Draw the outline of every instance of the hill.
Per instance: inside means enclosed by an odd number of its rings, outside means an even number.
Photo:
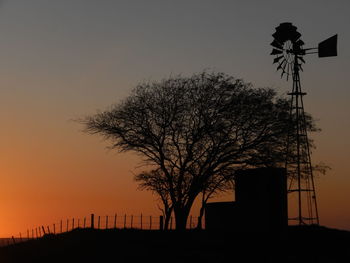
[[[269,233],[215,232],[193,230],[180,233],[173,231],[155,231],[124,229],[106,230],[76,229],[67,233],[56,235],[47,235],[42,238],[0,248],[0,263],[17,262],[153,262],[249,262],[350,262],[350,232],[320,227],[290,227],[283,233]]]

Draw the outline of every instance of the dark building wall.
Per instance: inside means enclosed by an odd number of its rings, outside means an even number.
[[[279,229],[288,225],[287,185],[286,172],[284,168],[259,168],[255,169],[241,170],[237,172],[235,181],[236,185],[235,195],[236,201],[240,208],[240,212],[244,219],[243,221],[246,226],[255,225],[262,228],[275,229]]]
[[[287,189],[286,170],[282,168],[259,168],[257,169],[250,169],[237,171],[235,182],[235,202],[226,202],[208,203],[205,211],[206,229],[226,229],[242,231],[269,231],[280,230],[288,225]]]

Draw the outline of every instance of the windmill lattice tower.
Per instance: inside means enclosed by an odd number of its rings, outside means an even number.
[[[273,49],[270,55],[276,55],[273,62],[278,64],[277,70],[281,70],[281,78],[285,75],[288,80],[291,76],[293,83],[291,92],[287,94],[291,96],[290,105],[290,127],[288,131],[286,153],[286,161],[285,165],[289,181],[288,186],[289,202],[296,202],[296,215],[289,216],[289,220],[293,220],[297,221],[299,225],[307,224],[308,225],[314,224],[319,225],[319,218],[316,194],[309,141],[307,131],[307,117],[304,111],[304,106],[303,97],[307,94],[301,90],[300,73],[302,69],[302,64],[305,63],[304,56],[308,54],[312,54],[316,53],[321,57],[337,56],[337,34],[320,43],[317,48],[303,48],[304,42],[300,39],[301,35],[297,30],[297,28],[290,23],[282,23],[276,28],[276,32],[272,35],[274,39],[272,43]]]

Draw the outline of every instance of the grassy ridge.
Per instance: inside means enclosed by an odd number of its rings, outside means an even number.
[[[193,230],[180,233],[173,231],[122,230],[103,230],[77,229],[67,233],[56,235],[48,235],[40,239],[32,240],[11,246],[0,248],[0,263],[16,262],[155,262],[269,262],[350,262],[350,232],[320,227],[289,227],[285,233],[274,234],[260,233],[242,233],[197,231]]]

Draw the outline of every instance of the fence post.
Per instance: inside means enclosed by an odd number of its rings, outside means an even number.
[[[94,229],[94,214],[91,214],[91,229]]]
[[[159,230],[163,230],[164,228],[163,216],[161,215],[159,218],[160,222],[159,223]]]
[[[32,229],[32,239],[34,239],[34,229]]]
[[[60,224],[60,233],[62,233],[63,229],[63,221],[61,219]]]
[[[114,229],[116,229],[117,223],[117,214],[115,214],[114,221]]]
[[[42,236],[41,233],[41,228],[40,227],[36,228],[39,229],[39,236],[36,237],[41,237]]]
[[[124,216],[124,230],[126,227],[126,213]]]
[[[48,234],[50,234],[50,230],[49,226],[47,226]]]
[[[54,234],[56,234],[56,229],[55,224],[53,224]]]
[[[22,242],[22,236],[20,232],[19,234],[20,238],[20,242]]]
[[[35,229],[36,234],[36,238],[38,238],[38,228]]]
[[[74,228],[74,217],[72,220],[72,231]]]
[[[17,244],[16,243],[14,236],[12,236],[12,237],[13,244]]]
[[[44,226],[42,226],[43,234],[44,236],[46,234]]]
[[[152,216],[150,216],[150,231],[152,228]]]
[[[142,218],[142,214],[141,212],[140,220],[140,222],[141,220],[140,225],[142,231],[143,225],[143,221],[142,223],[143,216]]]

